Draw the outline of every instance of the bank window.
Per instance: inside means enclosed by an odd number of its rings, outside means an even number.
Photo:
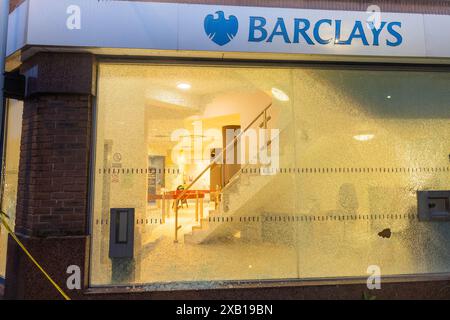
[[[18,187],[18,181],[19,163],[22,128],[23,102],[15,100],[8,100],[6,106],[5,123],[4,154],[3,158],[2,179],[1,202],[1,210],[8,215],[7,221],[12,229],[14,229],[15,218],[16,214],[16,203]],[[0,224],[0,277],[5,277],[6,269],[7,246],[8,234],[4,227]]]
[[[450,190],[448,153],[450,148],[449,74],[440,72],[297,68],[104,64],[100,65],[97,112],[93,197],[91,285],[148,284],[158,286],[182,283],[189,287],[211,282],[320,278],[364,277],[371,267],[379,268],[384,275],[420,274],[450,272],[448,221],[433,223],[419,221],[417,214],[417,190]]]

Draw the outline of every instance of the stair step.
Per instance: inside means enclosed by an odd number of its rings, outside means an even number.
[[[228,236],[234,229],[233,224],[226,223],[239,221],[238,217],[233,221],[233,216],[240,207],[248,202],[272,180],[272,175],[265,175],[262,170],[254,170],[240,177],[240,181],[236,181],[232,186],[223,192],[222,196],[222,200],[217,209],[213,210],[209,210],[209,217],[201,220],[199,225],[192,227],[192,233],[185,235],[185,243],[196,244],[201,244],[210,241],[211,237],[221,237]]]

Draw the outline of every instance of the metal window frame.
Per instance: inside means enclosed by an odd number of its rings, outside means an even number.
[[[3,110],[1,113],[2,118],[0,120],[1,124],[0,141],[0,152],[1,156],[0,171],[0,211],[3,206],[4,187],[5,183],[5,172],[6,160],[7,138],[8,122],[7,120],[10,102],[9,99],[4,99]],[[6,273],[3,278],[0,274],[0,279],[6,280]],[[7,249],[5,254],[5,258],[7,261]]]
[[[100,74],[100,66],[105,64],[118,65],[170,66],[203,67],[207,68],[214,67],[256,68],[268,67],[283,69],[352,70],[414,72],[450,73],[450,63],[444,64],[384,63],[376,62],[372,63],[368,62],[314,61],[261,60],[235,59],[228,59],[224,60],[204,58],[175,58],[130,56],[126,57],[120,56],[96,55],[95,97],[93,98],[92,109],[93,114],[91,132],[92,141],[90,163],[90,176],[88,189],[89,205],[88,217],[89,221],[89,235],[93,237],[94,214],[93,210],[95,186],[95,166],[97,139],[98,101]],[[208,291],[218,289],[248,289],[282,287],[335,285],[366,284],[367,277],[339,277],[251,280],[233,280],[193,282],[153,283],[129,284],[121,286],[113,285],[92,285],[92,270],[93,240],[89,247],[89,264],[87,289],[86,294],[123,293],[170,291],[203,290]],[[405,282],[444,281],[450,280],[450,272],[446,273],[439,273],[392,275],[383,276],[383,281],[387,283]],[[130,284],[134,289],[130,290]]]

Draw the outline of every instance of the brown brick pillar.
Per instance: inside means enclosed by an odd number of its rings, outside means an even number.
[[[71,297],[75,298],[81,296],[81,291],[69,291],[66,286],[68,265],[78,265],[82,271],[82,287],[86,285],[89,246],[88,225],[88,201],[89,169],[92,123],[92,102],[95,80],[95,61],[93,56],[88,54],[65,54],[41,53],[34,56],[23,64],[21,72],[27,77],[27,97],[24,102],[24,107],[16,217],[16,232],[25,245],[44,268]],[[18,247],[14,241],[10,239],[8,245],[8,256],[5,295],[7,299],[47,299],[62,298]]]

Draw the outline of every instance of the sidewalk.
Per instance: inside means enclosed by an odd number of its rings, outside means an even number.
[[[4,294],[5,284],[5,280],[2,278],[0,278],[0,300],[3,300]]]

